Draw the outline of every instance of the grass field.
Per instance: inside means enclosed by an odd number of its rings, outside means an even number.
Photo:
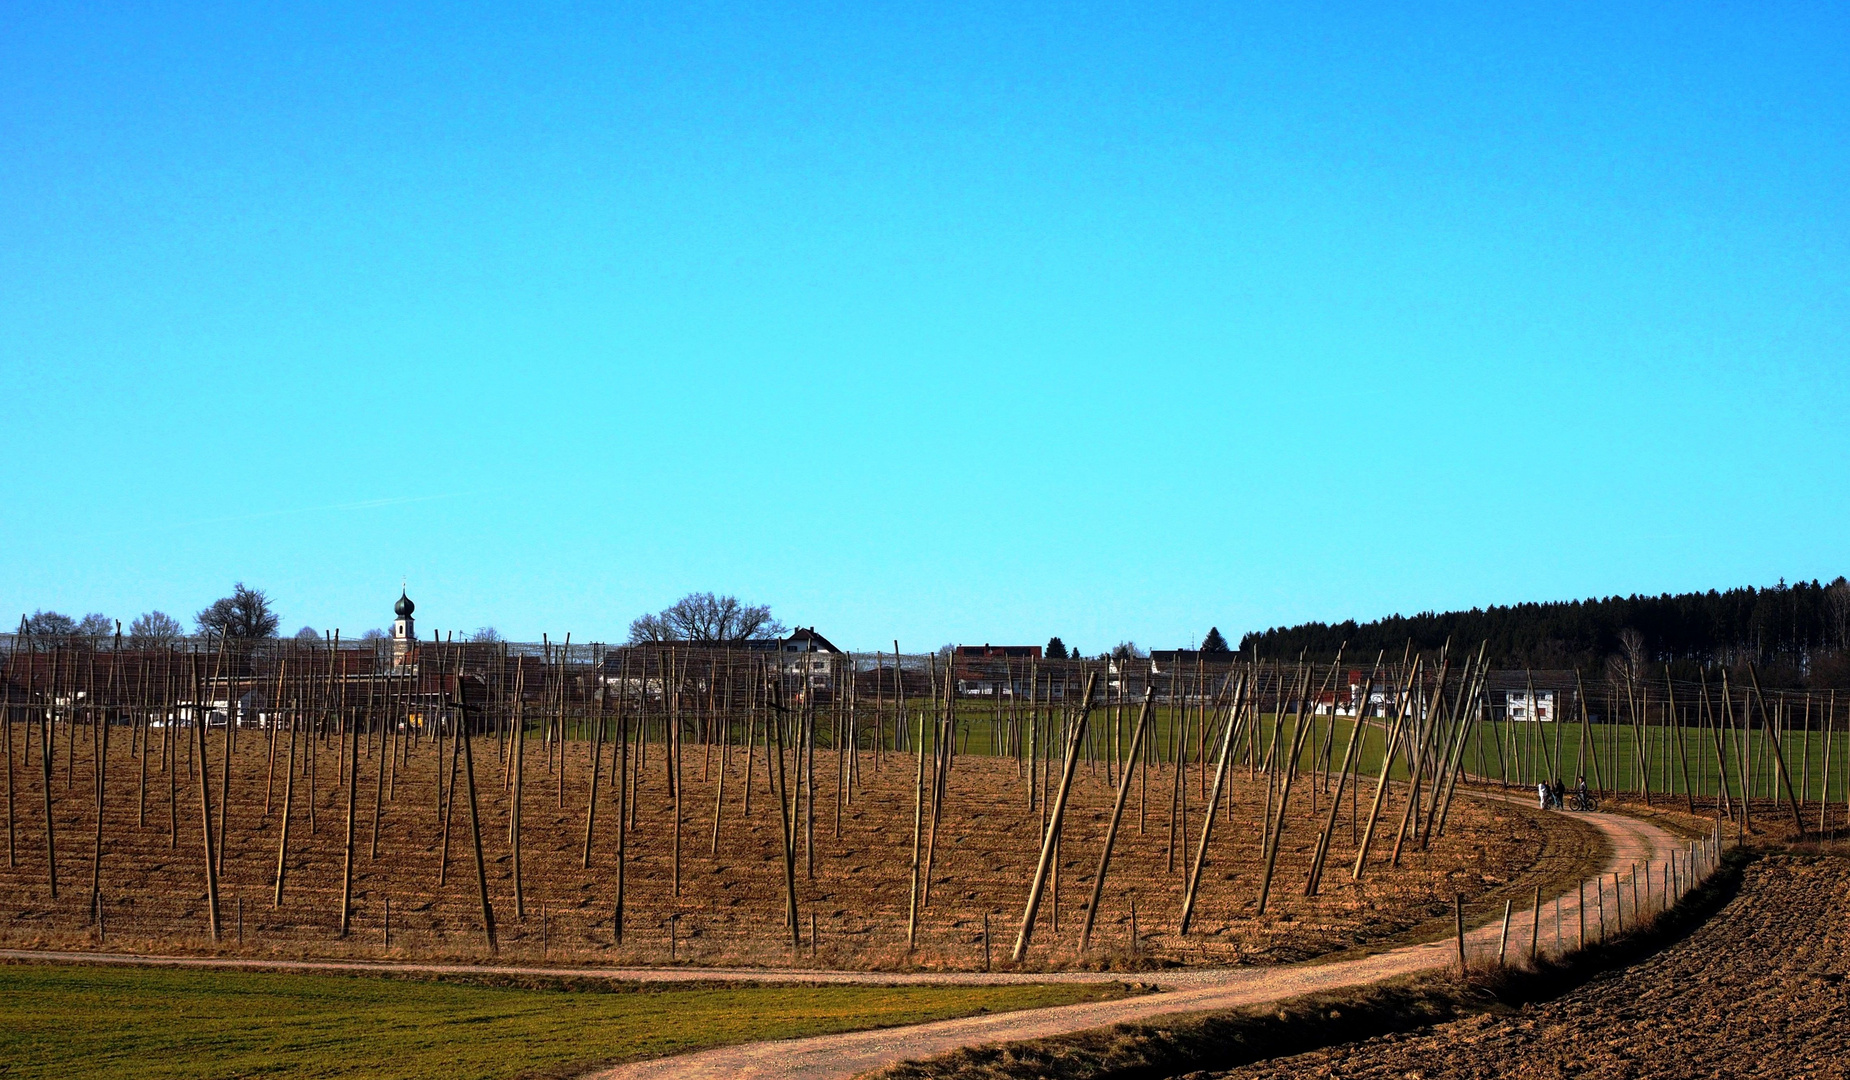
[[[1724,756],[1729,796],[1741,797],[1745,759],[1745,786],[1756,800],[1786,797],[1773,752],[1773,738],[1765,728],[1733,729],[1719,740],[1712,729],[1687,726],[1679,734],[1654,713],[1655,722],[1636,728],[1625,722],[1539,724],[1488,720],[1472,723],[1463,760],[1469,773],[1525,786],[1559,777],[1570,784],[1583,772],[1592,786],[1607,791],[1636,792],[1647,774],[1651,792],[1713,798],[1723,786],[1718,752]],[[1785,730],[1777,742],[1793,792],[1799,800],[1850,802],[1850,731]],[[1111,760],[1128,743],[1138,711],[1133,704],[1094,709],[1088,751],[1094,757]],[[1340,764],[1354,720],[1319,716],[1304,741],[1299,766]],[[961,749],[971,753],[993,753],[1003,728],[994,710],[978,705],[960,709]],[[1152,709],[1151,745],[1163,760],[1173,760],[1184,719],[1179,710],[1162,704]],[[1382,720],[1373,718],[1357,756],[1357,770],[1370,778],[1378,774],[1385,737]],[[1288,745],[1293,740],[1294,718],[1265,713],[1249,737],[1248,749],[1261,752],[1276,730]],[[1188,712],[1187,742],[1190,759],[1213,758],[1217,748],[1204,744],[1196,711]],[[1397,761],[1392,777],[1406,779],[1405,761]]]
[[[259,972],[213,972],[155,968],[18,965],[0,967],[0,1075],[12,1077],[104,1077],[199,1078],[250,1077],[486,1078],[571,1074],[594,1064],[651,1057],[746,1041],[795,1037],[1122,996],[1130,991],[1119,985],[1048,985],[937,987],[714,985],[660,988],[614,983],[591,989],[529,989],[446,982]]]
[[[1700,798],[1714,798],[1722,786],[1717,737],[1711,730],[1682,729],[1680,748],[1676,730],[1660,725],[1635,729],[1623,724],[1535,724],[1486,722],[1473,725],[1464,765],[1475,774],[1529,784],[1558,775],[1570,785],[1583,773],[1592,786],[1623,792],[1637,792],[1643,775],[1648,775],[1652,793],[1681,796],[1688,790]],[[1775,754],[1775,741],[1769,731],[1758,729],[1725,733],[1719,741],[1730,797],[1742,796],[1744,763],[1747,787],[1755,799],[1784,799],[1787,790],[1777,764],[1782,758],[1794,798],[1815,803],[1821,796],[1841,804],[1850,790],[1850,736],[1844,732],[1790,731],[1781,733]],[[1642,747],[1646,767],[1641,769],[1638,758]]]

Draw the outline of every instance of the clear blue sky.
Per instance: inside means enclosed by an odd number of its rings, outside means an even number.
[[[240,579],[270,591],[293,629],[382,627],[404,578],[428,627],[607,640],[690,589],[733,592],[852,646],[928,649],[948,641],[1194,644],[1205,631],[1527,600],[1759,584],[1850,570],[1850,19],[1843,5],[1086,6],[430,5],[17,4],[0,11],[0,611],[194,612]]]

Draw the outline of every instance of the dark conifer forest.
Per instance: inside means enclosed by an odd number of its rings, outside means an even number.
[[[1371,657],[1383,649],[1396,659],[1410,640],[1416,649],[1437,650],[1449,639],[1457,649],[1488,641],[1488,658],[1497,666],[1597,671],[1616,659],[1692,671],[1698,665],[1753,666],[1771,683],[1796,686],[1850,686],[1850,584],[1841,576],[1827,585],[1816,581],[1681,594],[1617,596],[1574,601],[1530,603],[1388,617],[1368,622],[1309,623],[1246,634],[1239,647],[1249,655],[1256,645],[1263,656],[1330,658],[1346,641],[1348,655]]]

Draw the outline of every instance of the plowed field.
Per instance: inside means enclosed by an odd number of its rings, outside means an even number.
[[[630,834],[625,944],[614,945],[617,798],[606,755],[589,868],[582,866],[590,772],[587,744],[567,742],[563,781],[537,737],[528,743],[522,814],[521,917],[517,916],[508,820],[507,762],[493,737],[477,739],[475,762],[489,888],[506,956],[634,963],[668,959],[671,915],[682,963],[809,963],[815,917],[815,962],[836,967],[938,966],[971,969],[983,964],[983,915],[990,915],[996,961],[1005,956],[1028,889],[1041,824],[1012,758],[960,756],[949,779],[917,950],[906,951],[915,760],[862,753],[860,789],[837,811],[835,758],[816,754],[813,874],[805,822],[799,820],[798,884],[803,946],[793,951],[783,924],[782,837],[761,752],[754,763],[750,817],[745,814],[746,752],[734,748],[715,846],[713,816],[723,754],[688,746],[681,800],[680,895],[674,895],[675,811],[658,747],[651,750],[636,791],[636,829]],[[1172,864],[1167,847],[1173,772],[1156,768],[1134,781],[1090,956],[1077,953],[1078,921],[1087,900],[1114,791],[1102,766],[1079,773],[1060,855],[1057,930],[1052,899],[1042,908],[1033,964],[1278,963],[1390,937],[1449,911],[1452,895],[1527,897],[1530,880],[1571,872],[1595,843],[1579,832],[1545,829],[1537,811],[1459,798],[1430,853],[1410,843],[1398,869],[1387,865],[1404,802],[1389,798],[1367,878],[1351,883],[1347,865],[1373,789],[1345,800],[1321,897],[1303,897],[1309,854],[1330,802],[1307,777],[1296,784],[1268,912],[1255,914],[1265,779],[1240,777],[1213,837],[1194,930],[1186,940],[1174,934],[1184,874],[1202,818],[1200,770],[1188,773],[1185,828]],[[363,748],[357,794],[353,933],[337,937],[347,798],[335,741],[298,755],[283,904],[271,906],[287,768],[286,735],[272,776],[267,734],[242,731],[233,764],[222,882],[224,938],[216,948],[265,955],[472,957],[484,953],[465,788],[458,784],[444,882],[434,747],[412,747],[380,793],[378,748]],[[112,735],[100,880],[108,948],[182,951],[208,949],[199,782],[185,745],[172,772],[162,770],[158,731],[145,774],[122,734]],[[48,886],[38,745],[27,754],[14,727],[14,865],[0,868],[0,941],[12,946],[99,943],[88,909],[95,827],[90,744],[55,745],[52,786],[60,892],[54,902]],[[211,785],[216,827],[224,733],[211,733]],[[1133,959],[1129,939],[1132,901],[1141,937]],[[375,800],[380,806],[377,857],[373,856]]]
[[[1481,1016],[1440,1026],[1427,1033],[1383,1038],[1213,1074],[1215,1080],[1300,1080],[1305,1077],[1408,1078],[1695,1078],[1749,1076],[1828,1078],[1850,1076],[1850,859],[1771,856],[1749,865],[1740,894],[1686,940],[1652,958],[1513,1016]]]

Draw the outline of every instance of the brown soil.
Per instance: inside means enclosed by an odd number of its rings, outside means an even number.
[[[502,755],[493,737],[477,740],[476,772],[489,881],[504,955],[585,963],[651,963],[669,958],[669,916],[676,913],[679,960],[718,965],[810,963],[810,917],[818,930],[815,963],[841,968],[981,967],[983,915],[990,915],[996,966],[1003,966],[1035,859],[1040,822],[1012,759],[960,757],[952,773],[917,950],[906,950],[914,761],[862,754],[863,786],[836,821],[834,755],[817,753],[814,878],[798,850],[802,951],[793,951],[784,928],[780,830],[759,754],[748,821],[741,810],[746,754],[734,749],[716,856],[710,850],[719,751],[687,746],[682,805],[680,896],[674,896],[673,811],[658,747],[651,747],[639,790],[637,828],[631,833],[625,945],[614,945],[616,802],[606,763],[590,869],[581,867],[589,777],[587,744],[567,743],[564,792],[537,736],[528,743],[521,852],[525,919],[516,916]],[[178,749],[172,810],[158,731],[147,762],[144,825],[141,766],[121,728],[112,735],[101,879],[108,949],[281,956],[472,957],[484,955],[466,796],[455,805],[446,884],[437,886],[441,846],[433,746],[412,748],[384,802],[377,860],[369,855],[379,755],[363,750],[357,815],[353,934],[337,937],[346,802],[337,743],[316,748],[315,825],[309,825],[307,775],[297,776],[284,905],[271,908],[284,783],[283,744],[266,814],[269,746],[265,732],[241,731],[234,767],[222,891],[224,939],[214,947],[207,934],[198,783],[187,745]],[[1198,771],[1189,772],[1188,845],[1167,859],[1170,771],[1156,768],[1133,788],[1090,955],[1077,952],[1077,934],[1113,795],[1103,766],[1079,774],[1061,852],[1057,927],[1051,898],[1043,907],[1030,964],[1041,967],[1278,963],[1389,940],[1448,912],[1454,892],[1500,909],[1503,895],[1527,896],[1532,883],[1572,879],[1600,850],[1590,830],[1548,829],[1537,810],[1460,798],[1430,853],[1410,846],[1398,869],[1385,865],[1404,803],[1390,797],[1365,881],[1349,881],[1353,833],[1346,799],[1321,897],[1302,896],[1312,846],[1329,801],[1306,777],[1296,784],[1268,912],[1256,914],[1265,777],[1234,784],[1232,817],[1219,819],[1191,936],[1174,935],[1186,859],[1202,818]],[[47,886],[38,746],[28,756],[13,728],[14,865],[0,868],[0,945],[104,947],[88,915],[95,824],[89,746],[81,730],[73,767],[59,738],[52,781],[60,890],[54,901]],[[211,734],[215,820],[223,732]],[[1133,900],[1141,933],[1135,957],[1128,941]],[[386,900],[390,899],[392,948],[383,947]]]
[[[1749,864],[1738,896],[1685,941],[1644,961],[1543,1004],[1528,1006],[1514,1015],[1484,1015],[1441,1025],[1427,1032],[1376,1039],[1197,1077],[1219,1080],[1296,1080],[1303,1077],[1411,1078],[1480,1077],[1711,1077],[1720,1076],[1843,1077],[1850,1073],[1850,953],[1850,858],[1776,855]]]

